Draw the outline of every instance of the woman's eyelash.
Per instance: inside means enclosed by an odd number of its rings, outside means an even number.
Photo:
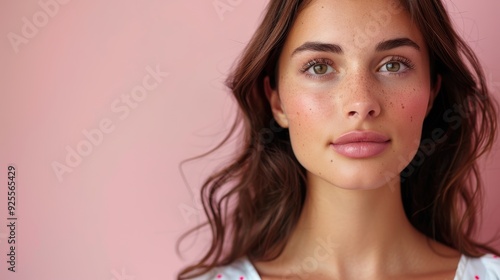
[[[410,60],[404,57],[400,56],[393,56],[390,60],[385,63],[384,64],[384,65],[391,62],[398,62],[402,63],[407,67],[411,69],[413,69],[415,68],[415,64]]]
[[[322,58],[316,58],[318,59],[313,59],[308,62],[301,68],[301,72],[303,72],[303,73],[307,71],[313,66],[317,65],[318,64],[324,64],[332,67],[333,63],[331,60]]]
[[[306,73],[312,67],[319,64],[324,64],[329,66],[333,66],[333,61],[323,58],[318,58],[308,61],[300,70],[302,73]],[[404,64],[407,68],[411,69],[415,69],[415,65],[412,61],[405,57],[395,55],[391,57],[388,61],[384,63],[384,65],[388,63],[394,62],[398,62]]]

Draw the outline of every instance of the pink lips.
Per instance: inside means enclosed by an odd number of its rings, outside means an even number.
[[[353,131],[343,135],[331,144],[334,150],[340,154],[347,157],[352,158],[366,158],[373,157],[381,153],[386,150],[389,145],[390,139],[382,134],[370,131]]]

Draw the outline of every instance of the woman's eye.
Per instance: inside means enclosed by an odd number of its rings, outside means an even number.
[[[333,72],[333,68],[329,65],[323,63],[319,63],[310,67],[308,70],[309,73],[315,75],[324,75]]]
[[[386,64],[385,64],[387,71],[391,72],[395,72],[399,71],[400,67],[401,66],[399,62],[391,62]]]
[[[412,67],[409,63],[408,65],[405,63],[400,61],[396,61],[392,60],[382,65],[379,69],[380,72],[399,73],[404,72],[407,70],[412,68]]]

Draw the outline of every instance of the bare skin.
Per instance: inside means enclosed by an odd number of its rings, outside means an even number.
[[[460,255],[457,251],[428,239],[413,228],[404,215],[400,198],[400,192],[384,187],[374,190],[341,190],[320,186],[310,191],[306,204],[298,225],[291,237],[285,250],[276,260],[269,262],[260,262],[254,264],[262,279],[421,279],[454,279]]]
[[[274,261],[253,263],[263,279],[453,279],[461,256],[456,250],[428,239],[411,225],[405,215],[401,199],[399,174],[416,153],[424,119],[439,88],[439,84],[430,85],[428,53],[420,31],[413,25],[407,12],[388,0],[313,0],[298,16],[287,38],[279,60],[278,88],[271,88],[266,78],[265,89],[275,118],[280,125],[289,129],[293,149],[298,160],[307,169],[308,191],[301,217],[282,254]],[[373,131],[390,139],[382,152],[355,157],[339,153],[332,146],[339,137],[353,131]]]

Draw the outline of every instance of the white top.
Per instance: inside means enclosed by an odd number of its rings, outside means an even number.
[[[472,258],[462,255],[457,268],[454,280],[500,280],[500,257],[488,254],[478,258]],[[261,279],[256,270],[247,258],[243,258],[227,266],[216,268],[205,274],[199,277],[195,278],[195,280],[261,280]],[[307,272],[305,271],[301,272],[299,267],[298,274]]]

